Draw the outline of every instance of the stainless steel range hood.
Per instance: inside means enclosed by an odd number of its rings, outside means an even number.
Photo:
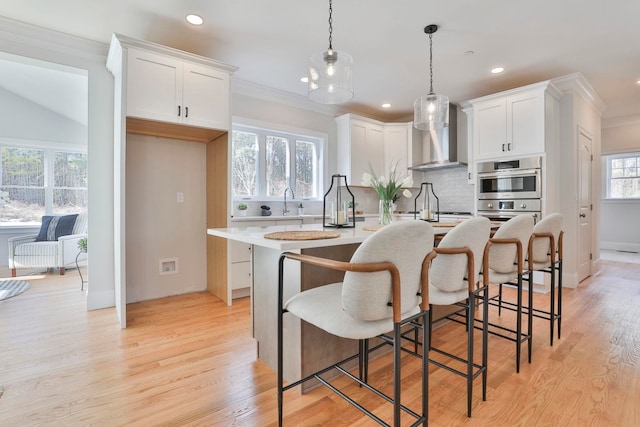
[[[422,162],[409,168],[410,170],[421,171],[460,167],[465,167],[467,163],[458,162],[457,141],[457,110],[455,104],[449,104],[449,127],[439,130],[421,131],[422,149],[422,153],[430,153],[428,158],[423,157]]]

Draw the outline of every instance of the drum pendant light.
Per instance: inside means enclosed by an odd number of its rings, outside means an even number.
[[[309,60],[308,91],[308,95],[310,99],[316,102],[324,104],[339,104],[347,101],[353,97],[352,78],[352,71],[353,59],[348,53],[334,50],[332,46],[332,33],[333,29],[332,20],[332,1],[329,0],[329,45],[328,50],[312,55]]]
[[[448,97],[435,94],[433,90],[433,68],[432,39],[433,35],[438,29],[438,25],[429,25],[424,28],[424,32],[429,35],[429,49],[430,83],[430,90],[429,94],[416,99],[414,103],[414,127],[423,130],[428,130],[441,129],[448,126],[449,122],[449,102]]]

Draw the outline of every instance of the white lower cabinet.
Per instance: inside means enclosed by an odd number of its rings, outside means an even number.
[[[251,248],[251,244],[228,240],[228,277],[230,289],[232,294],[232,298],[244,297],[249,295],[252,284],[252,273]]]

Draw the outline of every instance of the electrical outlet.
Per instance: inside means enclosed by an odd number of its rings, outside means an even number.
[[[161,275],[178,274],[178,258],[169,258],[165,259],[159,259],[159,274]]]
[[[178,203],[180,203],[184,202],[184,193],[182,192],[177,192],[177,197],[176,199]]]

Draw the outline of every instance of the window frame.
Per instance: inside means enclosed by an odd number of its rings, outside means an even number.
[[[295,177],[296,169],[296,141],[312,142],[316,147],[315,196],[300,198],[296,192],[296,200],[311,201],[322,201],[324,196],[323,191],[323,184],[327,169],[326,158],[327,134],[307,129],[297,128],[285,125],[259,121],[244,118],[234,117],[232,121],[231,132],[240,131],[256,133],[258,137],[258,156],[256,168],[257,183],[256,184],[256,196],[236,196],[231,194],[232,202],[243,201],[262,201],[267,202],[283,200],[283,195],[273,196],[267,196],[266,163],[266,142],[267,136],[286,138],[289,144],[289,160],[287,177]],[[231,140],[234,135],[230,135]],[[229,162],[233,162],[232,157]]]
[[[612,161],[615,160],[629,158],[637,158],[640,162],[640,152],[626,152],[622,153],[615,153],[603,155],[603,168],[605,173],[603,175],[604,182],[603,183],[603,200],[621,201],[625,200],[636,201],[640,201],[640,197],[611,197],[611,186],[612,180],[618,179],[620,178],[612,178]],[[640,176],[638,178],[640,181]]]
[[[0,137],[0,153],[3,148],[14,148],[38,150],[42,150],[44,154],[44,183],[43,187],[32,187],[34,188],[44,188],[44,215],[56,215],[54,203],[54,193],[57,188],[64,189],[69,187],[55,187],[55,153],[60,152],[77,153],[87,156],[87,182],[88,180],[88,147],[75,144],[61,143],[46,141],[25,140],[13,138]],[[27,227],[36,225],[40,225],[40,221],[35,222],[31,221],[26,221],[8,225],[2,224],[2,227]],[[87,194],[87,206],[88,204],[88,184],[84,188]],[[4,186],[0,178],[0,187]],[[2,166],[0,161],[0,174]]]

